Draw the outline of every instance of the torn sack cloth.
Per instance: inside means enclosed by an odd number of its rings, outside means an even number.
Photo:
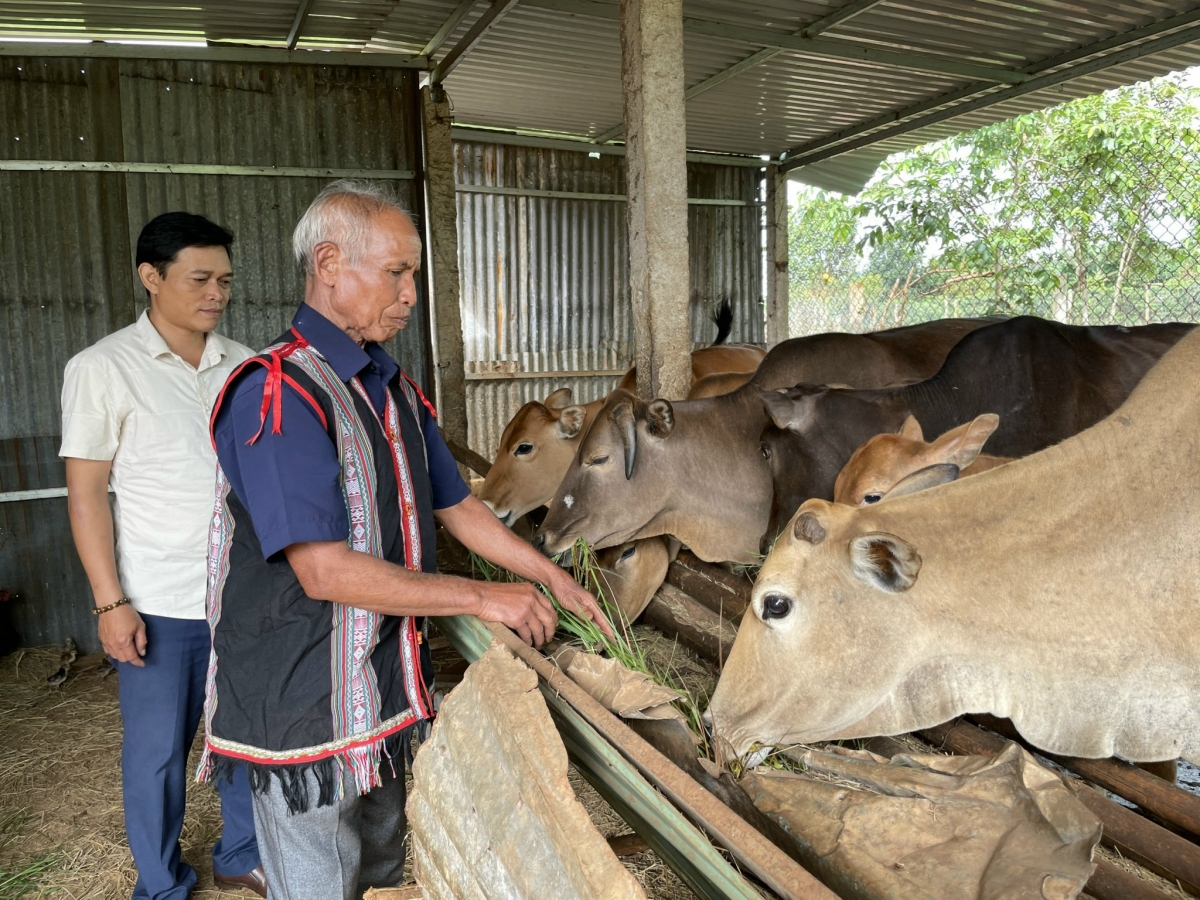
[[[218,778],[232,759],[248,762],[254,789],[265,792],[276,775],[291,813],[339,801],[346,772],[361,794],[380,784],[380,764],[401,752],[413,725],[432,716],[431,669],[418,618],[389,616],[307,596],[260,510],[251,515],[256,487],[232,463],[229,475],[220,470],[209,540],[208,615],[214,641],[206,692],[206,745],[200,779]],[[386,377],[386,394],[373,402],[365,372],[356,374],[319,340],[322,319],[303,334],[303,306],[294,329],[231,376],[213,411],[214,427],[231,396],[246,402],[240,387],[253,373],[258,431],[249,440],[283,440],[318,421],[329,438],[329,476],[310,486],[313,492],[330,491],[335,480],[345,508],[340,533],[354,549],[418,571],[435,572],[434,500],[422,423],[436,432],[417,387],[397,368]]]

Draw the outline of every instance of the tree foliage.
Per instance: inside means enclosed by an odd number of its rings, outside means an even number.
[[[1171,77],[1088,97],[950,138],[889,159],[857,199],[816,191],[806,192],[793,210],[791,224],[793,302],[841,306],[862,317],[861,327],[878,327],[940,315],[1032,312],[1074,322],[1141,321],[1195,304],[1200,293],[1196,226],[1200,219],[1200,141],[1197,134],[1200,93]]]

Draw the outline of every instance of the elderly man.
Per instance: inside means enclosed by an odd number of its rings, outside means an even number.
[[[185,900],[196,882],[196,871],[181,859],[179,839],[184,819],[187,760],[201,716],[211,640],[205,617],[207,530],[212,508],[216,462],[207,434],[210,409],[228,375],[253,352],[213,332],[231,296],[231,233],[201,216],[171,211],[144,226],[135,249],[138,274],[149,297],[149,308],[135,323],[108,336],[69,360],[62,394],[63,442],[60,454],[66,458],[69,515],[76,546],[93,590],[100,642],[119,670],[119,702],[123,726],[122,783],[127,836],[138,871],[134,900]],[[265,896],[265,880],[259,867],[249,783],[241,766],[218,785],[225,831],[211,853],[217,885],[248,888]]]
[[[214,412],[213,433],[221,470],[210,540],[209,616],[214,636],[207,705],[208,743],[202,777],[218,777],[235,759],[250,762],[256,819],[271,900],[353,900],[369,887],[399,885],[404,867],[404,744],[413,725],[432,716],[427,669],[422,671],[422,616],[470,613],[513,627],[527,642],[542,644],[556,629],[556,612],[541,592],[529,584],[485,583],[438,575],[435,570],[435,518],[467,547],[524,577],[547,586],[560,601],[609,629],[592,596],[500,523],[463,483],[421,392],[380,345],[406,326],[417,298],[414,277],[420,266],[421,242],[409,216],[389,195],[369,183],[337,182],[320,193],[294,230],[294,253],[306,276],[305,298],[287,335],[232,375]]]

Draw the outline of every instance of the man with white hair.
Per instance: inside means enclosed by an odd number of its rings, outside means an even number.
[[[544,584],[560,602],[610,630],[592,595],[509,530],[467,489],[436,427],[435,414],[417,387],[380,345],[406,326],[417,299],[414,277],[420,266],[421,242],[409,216],[389,194],[370,184],[338,181],[320,192],[294,231],[294,251],[306,275],[305,298],[287,335],[232,374],[213,412],[212,431],[221,470],[210,537],[208,605],[213,644],[206,704],[207,746],[200,776],[219,779],[238,760],[249,763],[259,841],[271,900],[353,900],[368,888],[399,885],[404,867],[404,749],[412,727],[432,717],[428,655],[422,634],[423,616],[471,613],[509,626],[537,646],[552,636],[558,620],[548,599],[532,584],[485,583],[435,574],[435,519],[468,548],[531,581]]]

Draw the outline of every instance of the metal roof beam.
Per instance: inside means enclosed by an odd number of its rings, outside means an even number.
[[[807,26],[798,33],[801,37],[811,38],[832,28],[881,4],[884,0],[853,0]]]
[[[624,146],[594,144],[585,139],[558,138],[465,126],[453,126],[451,134],[454,140],[551,149],[575,152],[620,156],[626,155]],[[758,157],[714,153],[688,152],[687,161],[693,163],[761,168],[768,163]]]
[[[273,64],[425,69],[429,68],[429,60],[423,56],[404,56],[399,54],[306,50],[286,50],[282,48],[261,48],[212,44],[206,47],[180,47],[133,45],[99,41],[72,43],[21,42],[0,40],[0,56],[63,58],[85,58],[151,59]]]
[[[1021,83],[1029,77],[1017,69],[968,63],[920,52],[890,50],[850,40],[810,38],[763,29],[739,27],[709,20],[685,17],[683,24],[685,33],[697,34],[811,56],[846,60],[1002,83]],[[596,2],[592,0],[523,0],[526,6],[586,17],[617,20],[618,8],[615,4]]]
[[[421,51],[422,56],[432,56],[441,46],[446,39],[461,23],[469,13],[477,4],[479,0],[462,0],[459,4]]]
[[[302,31],[315,0],[300,0],[298,7],[286,40],[286,47],[289,51],[295,49]]]
[[[434,68],[429,81],[433,84],[439,84],[452,72],[483,39],[492,28],[515,6],[518,0],[491,0],[490,6],[476,21],[471,28]]]
[[[805,38],[762,29],[735,26],[708,20],[684,17],[685,32],[794,52],[804,55],[869,63],[898,68],[1004,83],[1021,83],[1029,77],[1015,69],[972,64],[914,51],[895,51],[842,39]]]
[[[1200,40],[1200,9],[1101,41],[1026,67],[1031,79],[1021,84],[994,91],[995,84],[977,83],[886,115],[792,149],[783,154],[782,171],[787,171],[881,142],[953,118],[1070,81],[1127,62]],[[1067,68],[1059,68],[1089,56],[1094,58]],[[1165,31],[1171,33],[1149,40],[1145,38]],[[950,107],[945,106],[961,100],[969,101]],[[1110,50],[1117,51],[1105,56],[1095,56]]]

